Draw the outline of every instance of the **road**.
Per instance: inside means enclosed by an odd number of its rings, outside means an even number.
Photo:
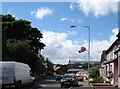
[[[23,86],[19,89],[65,89],[60,87],[60,83],[55,81],[56,80],[48,80],[44,82],[38,82],[33,85]],[[87,81],[83,81],[85,82],[79,82],[78,85],[80,86],[74,87],[64,88],[67,89],[75,89],[79,88],[80,89],[80,87],[88,87],[87,86]],[[8,89],[15,89],[14,86],[10,88]],[[9,88],[5,88],[3,89],[7,89]],[[84,86],[82,86],[82,85],[83,85]],[[81,89],[82,89],[83,88],[81,88]]]
[[[80,86],[75,87],[61,88],[59,82],[57,82],[53,81],[55,82],[51,81],[52,82],[48,81],[44,83],[40,83],[42,82],[38,83],[40,82],[36,83],[33,85],[23,86],[20,88],[18,89],[104,89],[102,88],[98,88],[88,87],[87,82],[88,81],[81,82],[80,81],[78,85]],[[13,87],[11,88],[3,88],[6,89],[17,89]],[[110,88],[113,89],[119,89],[117,88]],[[109,88],[104,88],[107,89],[111,89]]]

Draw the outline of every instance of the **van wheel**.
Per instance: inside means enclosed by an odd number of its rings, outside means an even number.
[[[22,84],[21,80],[20,82],[19,80],[17,83],[16,81],[15,87],[20,88]]]
[[[33,80],[31,84],[30,82],[30,85],[34,85],[35,84],[35,80]]]

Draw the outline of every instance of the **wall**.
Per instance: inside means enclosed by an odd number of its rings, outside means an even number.
[[[115,60],[114,65],[114,84],[117,84],[118,82],[118,60]]]
[[[118,53],[118,76],[119,74],[118,79],[118,86],[120,89],[120,50]]]

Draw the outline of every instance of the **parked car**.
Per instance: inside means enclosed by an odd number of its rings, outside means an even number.
[[[4,86],[3,87],[7,85],[16,85],[14,86],[19,87],[24,84],[28,84],[33,83],[34,79],[34,77],[30,68],[27,64],[18,62],[10,61],[1,61],[0,64],[0,75],[1,73],[0,78],[0,85]]]
[[[76,80],[80,81],[84,81],[84,76],[80,75],[75,77],[78,79]]]
[[[73,86],[77,86],[78,84],[78,80],[76,79],[76,75],[72,73],[66,73],[68,74],[64,74],[60,82],[61,87],[66,87],[67,86],[68,87]]]

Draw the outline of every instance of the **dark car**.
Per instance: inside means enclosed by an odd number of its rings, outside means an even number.
[[[65,87],[76,86],[78,85],[78,80],[76,78],[75,74],[69,74],[71,73],[67,74],[64,74],[60,82],[61,87]]]
[[[59,81],[63,78],[61,76],[57,76],[56,79],[56,81]]]

